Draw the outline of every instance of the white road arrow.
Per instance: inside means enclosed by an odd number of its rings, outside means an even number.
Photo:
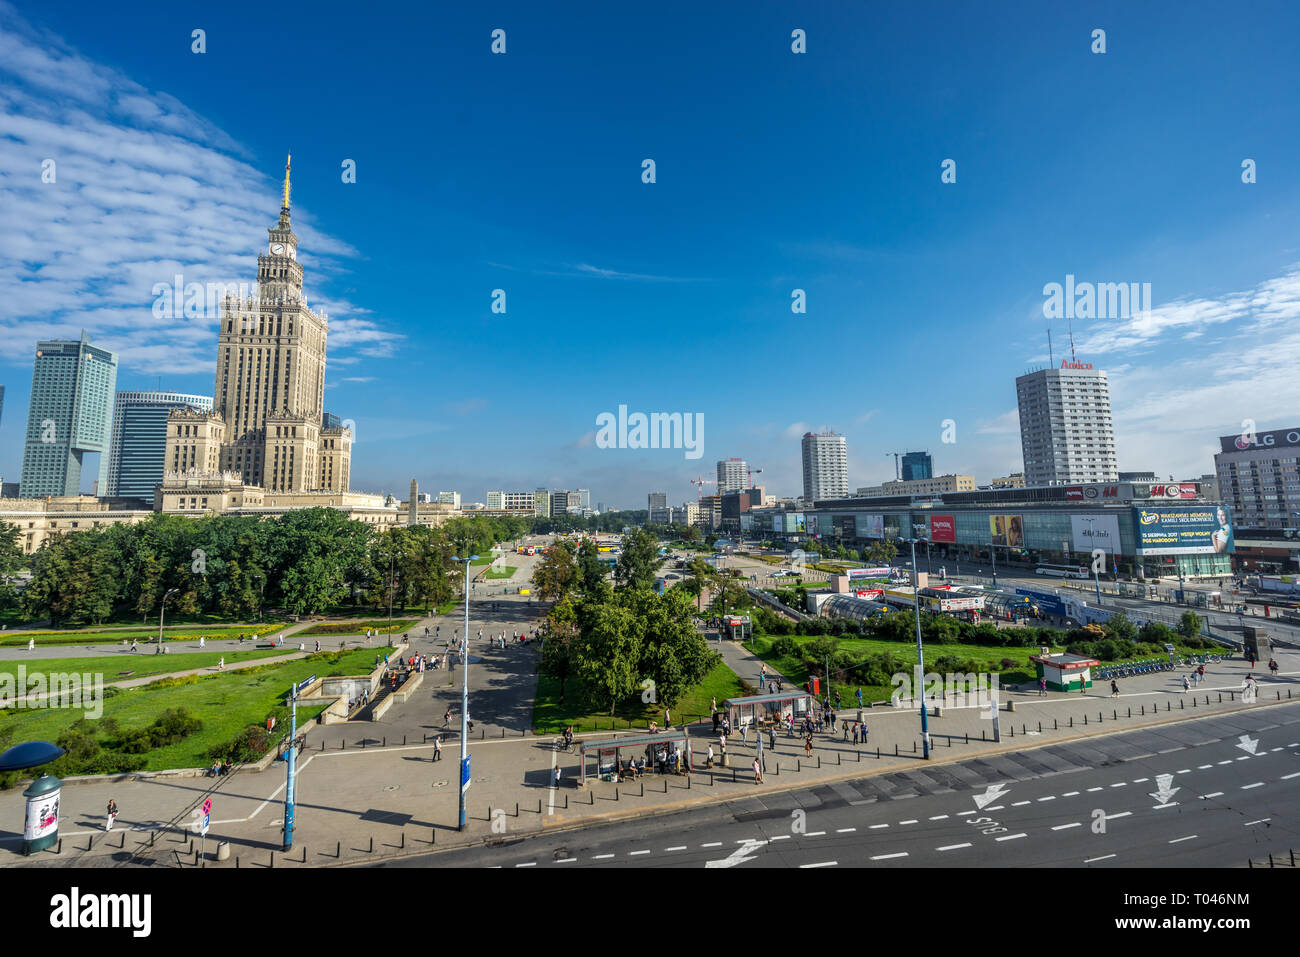
[[[1000,782],[999,783],[994,785],[989,786],[984,794],[972,796],[979,809],[983,809],[1008,793]]]
[[[1174,775],[1170,774],[1162,774],[1156,776],[1157,792],[1152,792],[1149,794],[1159,802],[1158,806],[1168,806],[1170,799],[1179,789],[1172,786]]]
[[[736,849],[725,859],[706,861],[706,868],[729,868],[753,859],[757,856],[752,853],[760,847],[768,843],[767,841],[747,840],[744,844]]]
[[[1240,736],[1238,747],[1255,756],[1258,743],[1258,739],[1251,739],[1248,735],[1244,734]]]

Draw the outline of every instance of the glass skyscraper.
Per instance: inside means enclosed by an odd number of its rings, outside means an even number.
[[[903,481],[907,481],[934,478],[933,471],[932,458],[928,452],[906,452],[901,459],[901,477]]]
[[[20,485],[20,497],[71,496],[79,495],[83,457],[86,452],[101,453],[99,476],[101,489],[106,482],[117,366],[117,354],[92,346],[84,331],[80,340],[57,340],[37,342]]]
[[[106,479],[100,486],[100,496],[131,497],[152,503],[155,487],[162,483],[164,470],[168,415],[173,409],[188,408],[205,413],[213,410],[213,397],[154,391],[118,391],[116,396]]]

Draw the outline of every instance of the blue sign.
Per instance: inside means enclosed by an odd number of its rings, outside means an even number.
[[[1067,617],[1067,610],[1063,601],[1059,596],[1052,594],[1024,588],[1016,588],[1015,593],[1032,599],[1042,612],[1061,617]]]
[[[470,766],[470,755],[466,755],[462,763],[461,772],[461,788],[462,792],[466,792],[470,784],[471,777]]]

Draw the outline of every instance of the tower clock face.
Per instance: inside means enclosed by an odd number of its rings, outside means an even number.
[[[285,244],[279,242],[271,243],[270,249],[273,254],[278,255],[283,255],[285,252]]]

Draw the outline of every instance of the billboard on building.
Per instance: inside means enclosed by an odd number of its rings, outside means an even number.
[[[862,537],[879,539],[883,537],[883,514],[861,514],[859,517],[862,530]]]
[[[802,513],[791,513],[786,516],[786,528],[787,532],[805,533],[806,529],[805,515]]]
[[[1094,548],[1101,548],[1109,555],[1118,554],[1120,543],[1119,523],[1117,515],[1071,515],[1072,539],[1072,548],[1089,555]]]
[[[1133,508],[1137,554],[1148,556],[1183,554],[1230,554],[1234,549],[1234,538],[1230,511],[1225,505],[1215,507],[1157,506]]]
[[[776,534],[783,534],[785,530],[784,523],[784,515],[781,513],[774,513],[771,518],[772,524],[772,531]]]
[[[847,576],[850,582],[878,580],[889,581],[893,575],[893,569],[887,566],[866,568],[855,568],[847,570]]]
[[[992,544],[1013,547],[1023,547],[1023,523],[1021,515],[999,514],[989,516],[989,525]]]
[[[945,515],[930,515],[930,538],[934,542],[956,543],[955,526],[955,515],[949,514]]]
[[[1265,450],[1277,447],[1291,447],[1300,445],[1300,429],[1282,429],[1254,434],[1250,433],[1221,437],[1221,452]]]

